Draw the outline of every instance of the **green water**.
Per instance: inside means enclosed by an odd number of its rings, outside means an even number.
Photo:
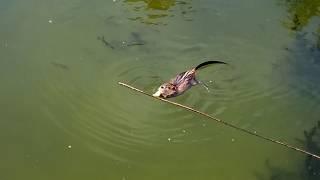
[[[127,82],[150,93],[154,92],[161,83],[175,75],[200,63],[205,59],[218,59],[228,62],[230,66],[211,66],[199,72],[199,79],[209,83],[210,93],[200,86],[194,87],[183,95],[172,100],[201,110],[242,128],[284,141],[299,147],[306,148],[298,139],[305,139],[303,131],[311,129],[320,119],[320,18],[320,6],[317,0],[292,1],[270,0],[244,0],[240,1],[208,0],[193,1],[189,0],[128,0],[124,1],[46,0],[1,0],[0,5],[0,110],[0,174],[1,180],[49,180],[92,179],[133,180],[168,179],[172,180],[215,179],[223,180],[310,179],[305,173],[305,155],[242,133],[181,109],[159,102],[119,86],[118,81]],[[319,169],[311,179],[320,177]]]

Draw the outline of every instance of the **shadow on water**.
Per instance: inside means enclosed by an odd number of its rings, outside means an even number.
[[[289,171],[280,167],[271,164],[269,160],[267,160],[265,164],[268,174],[271,174],[267,177],[261,173],[255,172],[256,179],[261,180],[288,180],[286,179],[295,180],[319,180],[320,178],[320,161],[317,159],[310,157],[312,156],[307,156],[304,162],[298,171]],[[305,148],[307,150],[316,154],[320,154],[320,121],[318,121],[317,125],[316,125],[309,130],[308,131],[304,131],[304,138],[303,140],[299,139],[297,139],[298,142],[302,144]]]
[[[168,20],[164,18],[170,17],[173,17],[179,14],[181,14],[182,18],[188,21],[192,21],[192,18],[188,15],[193,12],[194,12],[192,5],[192,0],[137,0],[125,0],[124,2],[132,7],[132,17],[127,18],[133,21],[137,21],[145,24],[152,25],[167,25],[168,21]]]

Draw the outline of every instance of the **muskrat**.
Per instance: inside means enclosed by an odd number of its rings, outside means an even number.
[[[183,72],[179,74],[174,78],[169,81],[170,82],[163,83],[153,95],[153,96],[158,97],[165,98],[169,98],[178,96],[182,94],[187,90],[193,86],[201,83],[201,81],[199,81],[195,78],[195,74],[197,70],[211,64],[227,64],[227,63],[220,61],[207,61],[200,64],[194,68],[190,70]]]

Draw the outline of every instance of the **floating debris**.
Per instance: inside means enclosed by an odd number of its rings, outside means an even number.
[[[49,21],[48,19],[48,23],[50,23],[50,24],[54,22],[50,19]]]
[[[131,33],[131,39],[133,40],[123,41],[115,43],[117,46],[112,45],[111,43],[106,40],[104,36],[98,36],[97,39],[101,41],[105,46],[110,48],[112,49],[116,49],[116,47],[119,48],[124,48],[134,46],[139,46],[147,44],[143,41],[138,33],[134,32]]]
[[[134,41],[144,43],[144,41],[141,36],[140,33],[136,32],[131,32],[131,37],[132,37]]]
[[[101,41],[105,46],[111,48],[111,49],[115,49],[116,48],[112,45],[107,41],[106,41],[104,36],[98,36],[97,39]]]
[[[145,45],[145,43],[141,42],[130,42],[128,43],[124,41],[122,43],[122,47],[136,46],[139,45]]]
[[[51,62],[52,65],[58,68],[65,70],[69,70],[69,67],[66,65],[61,63],[55,62]]]
[[[137,46],[145,45],[146,44],[144,40],[143,41],[140,34],[136,32],[133,32],[129,35],[131,36],[131,40],[129,41],[123,41],[122,43],[122,47]]]

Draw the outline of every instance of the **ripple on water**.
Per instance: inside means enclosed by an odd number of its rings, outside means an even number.
[[[160,146],[169,142],[168,138],[173,137],[176,143],[183,141],[181,137],[186,133],[180,133],[184,130],[194,126],[194,124],[186,121],[193,116],[180,109],[174,108],[162,103],[155,103],[152,99],[137,97],[134,92],[131,92],[117,85],[117,81],[122,80],[126,80],[131,84],[150,92],[161,82],[158,77],[154,77],[154,73],[144,64],[139,64],[133,61],[125,61],[127,62],[108,64],[108,68],[96,74],[99,76],[108,77],[108,83],[101,79],[94,82],[83,83],[81,79],[73,79],[76,75],[72,74],[74,70],[62,75],[61,73],[51,72],[51,76],[46,80],[46,84],[43,87],[42,96],[46,105],[44,105],[43,110],[47,115],[56,125],[67,133],[78,138],[93,151],[101,154],[115,160],[124,161],[131,160],[135,153],[141,153],[147,148],[153,148]]]
[[[93,151],[115,160],[124,161],[133,160],[134,154],[141,153],[147,148],[154,148],[169,143],[195,143],[203,141],[209,141],[215,138],[213,134],[204,137],[198,136],[187,136],[195,129],[205,128],[203,120],[194,120],[195,115],[161,102],[156,102],[149,98],[144,98],[137,94],[117,85],[117,81],[123,81],[133,85],[149,93],[154,92],[164,78],[161,73],[165,68],[156,63],[148,63],[143,59],[134,58],[106,64],[99,72],[88,72],[94,74],[88,82],[84,84],[81,72],[68,71],[69,75],[62,75],[53,71],[45,85],[42,94],[47,104],[44,109],[52,121],[60,128],[78,138]],[[265,85],[256,79],[235,70],[226,68],[216,68],[211,72],[214,82],[210,85],[210,93],[200,86],[194,87],[183,95],[172,100],[195,108],[210,114],[221,115],[228,110],[230,104],[234,105],[271,97],[280,98],[290,93],[286,88],[279,83],[275,82]]]
[[[264,76],[256,72],[252,72],[248,73],[244,72],[240,72],[234,69],[227,77],[222,77],[217,84],[217,88],[213,87],[213,96],[210,96],[210,98],[214,98],[217,101],[227,103],[232,103],[239,104],[248,103],[259,100],[265,98],[276,98],[280,99],[290,95],[292,92],[288,88],[287,84],[280,80],[276,77],[272,76]]]
[[[143,122],[151,127],[143,130],[147,132],[144,134],[151,134],[158,139],[162,137],[166,134],[175,140],[171,142],[187,142],[180,138],[185,136],[185,133],[180,133],[196,126],[202,126],[203,122],[199,121],[194,121],[194,114],[188,113],[184,110],[170,106],[166,104],[161,103],[159,104],[153,104],[150,106],[141,106],[140,109],[147,113],[149,117],[154,115],[152,114],[156,114],[156,118],[148,119],[150,121]],[[154,91],[163,81],[160,78],[155,81],[155,83],[149,83],[153,80],[146,78],[153,76],[155,72],[150,70],[155,68],[153,67],[146,67],[149,65],[143,65],[142,70],[145,74],[149,69],[149,73],[142,75],[148,80],[146,81],[141,77],[132,78],[131,75],[138,74],[141,67],[138,67],[137,64],[130,64],[130,68],[128,71],[125,67],[123,71],[120,71],[121,79],[129,79],[128,82],[133,85],[150,93]],[[188,92],[183,95],[172,100],[195,107],[202,107],[204,103],[203,102],[201,91],[195,91],[193,92]],[[207,141],[209,137],[201,138],[196,139],[192,139],[192,142]],[[132,106],[132,102],[122,111],[128,110],[129,106]],[[136,116],[137,112],[133,112],[128,114]],[[158,71],[162,72],[162,70],[158,68],[157,72]],[[130,81],[130,80],[134,79],[134,81]],[[119,65],[123,68],[124,66]],[[207,90],[203,89],[205,92]],[[152,120],[156,119],[156,121]]]

